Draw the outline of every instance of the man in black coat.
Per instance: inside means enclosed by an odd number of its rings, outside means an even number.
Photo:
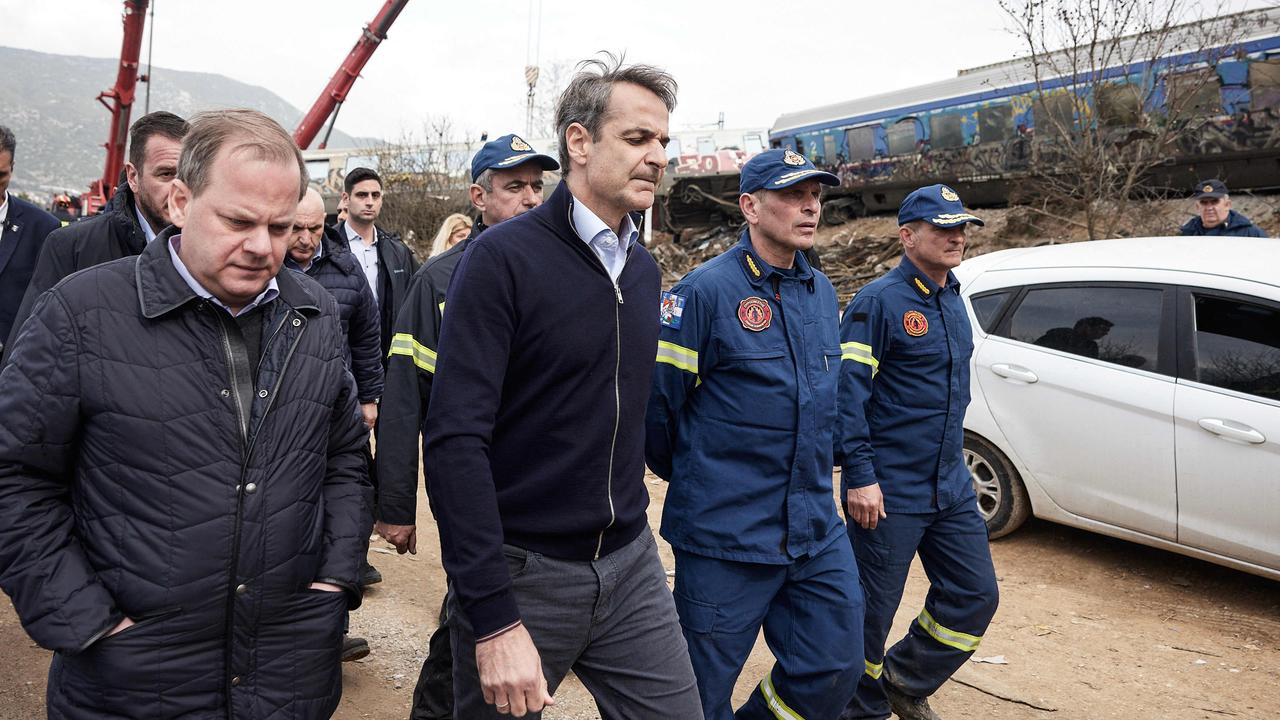
[[[13,335],[30,313],[37,298],[65,277],[77,271],[116,259],[139,254],[149,241],[170,224],[166,202],[176,171],[182,139],[188,128],[186,121],[172,113],[158,111],[142,116],[130,128],[129,158],[124,173],[125,178],[102,213],[92,218],[70,224],[50,234],[41,251],[24,294],[20,290],[21,304],[15,316]],[[0,327],[0,341],[14,339],[7,328]]]
[[[47,236],[61,224],[54,216],[32,204],[8,193],[16,150],[16,138],[8,128],[0,125],[0,353],[14,325],[24,292],[34,270],[39,252]]]
[[[1197,215],[1186,222],[1180,229],[1180,234],[1184,236],[1230,236],[1266,238],[1266,233],[1248,218],[1233,209],[1227,186],[1219,180],[1209,179],[1198,183],[1192,197],[1196,204]]]
[[[359,263],[335,230],[324,225],[324,202],[319,192],[309,187],[299,203],[285,262],[286,266],[310,276],[326,289],[337,300],[345,343],[343,349],[355,379],[362,417],[371,430],[378,417],[378,402],[382,395],[384,383],[384,373],[377,305]]]
[[[382,182],[377,172],[367,168],[355,168],[345,176],[342,201],[348,208],[348,218],[337,226],[341,238],[348,242],[352,251],[364,269],[379,306],[383,359],[387,356],[390,347],[391,327],[404,301],[410,281],[419,268],[419,263],[410,248],[395,234],[377,225],[382,209],[384,199]]]
[[[171,226],[135,258],[123,258],[74,275],[40,298],[0,377],[0,581],[30,637],[54,652],[46,695],[49,718],[210,718],[318,720],[332,716],[341,695],[341,636],[345,611],[359,604],[358,574],[372,522],[356,388],[343,358],[339,312],[332,297],[310,278],[281,268],[306,173],[300,154],[286,130],[256,110],[224,110],[194,117],[169,203]]]

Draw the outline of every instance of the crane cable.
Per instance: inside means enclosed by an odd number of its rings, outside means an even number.
[[[529,0],[529,26],[525,34],[525,82],[529,89],[528,103],[525,112],[525,136],[534,135],[534,89],[538,84],[538,65],[543,47],[543,0]],[[534,5],[538,19],[538,32],[534,33]]]
[[[146,79],[146,88],[144,106],[144,115],[149,113],[150,98],[152,82],[152,65],[153,47],[155,23],[155,6],[158,0],[151,0],[150,7],[150,20],[148,32],[147,66]]]

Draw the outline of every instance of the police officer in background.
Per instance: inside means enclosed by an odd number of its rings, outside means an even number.
[[[967,223],[984,224],[966,210],[955,192],[945,185],[933,185],[913,191],[901,204],[898,218],[904,254],[899,266],[860,290],[845,310],[841,324],[842,356],[836,455],[843,468],[842,493],[846,500],[849,535],[857,560],[866,602],[864,634],[865,672],[843,718],[888,718],[891,710],[904,720],[936,720],[927,700],[974,652],[997,608],[998,592],[985,526],[962,454],[964,412],[970,399],[971,326],[952,269],[962,262]],[[931,583],[923,608],[904,638],[885,653],[885,645],[913,557],[917,551]]]
[[[467,238],[427,262],[414,276],[394,325],[387,365],[387,389],[383,401],[377,461],[380,486],[377,532],[403,552],[416,552],[416,504],[418,488],[418,455],[419,439],[434,376],[438,338],[450,279],[469,243],[485,229],[535,208],[543,203],[543,172],[560,169],[557,160],[538,153],[517,135],[507,135],[486,143],[472,160],[470,199],[481,218],[473,224]],[[447,614],[442,606],[440,624],[433,634],[414,694],[411,720],[432,720],[452,718],[452,661]]]
[[[832,496],[833,447],[839,367],[838,300],[829,279],[811,267],[803,251],[812,247],[819,219],[821,184],[838,185],[840,181],[792,150],[774,149],[753,157],[741,170],[739,204],[748,225],[737,246],[694,270],[661,299],[661,333],[646,426],[646,459],[651,470],[670,482],[661,530],[675,551],[675,599],[707,719],[796,717],[835,719],[852,695],[862,671],[862,596],[855,562]],[[766,641],[778,660],[735,716],[730,704],[733,687],[763,625]]]
[[[1182,236],[1219,236],[1266,237],[1265,233],[1245,216],[1233,210],[1227,187],[1223,182],[1215,179],[1200,181],[1192,197],[1196,204],[1197,216],[1190,219],[1179,229]]]

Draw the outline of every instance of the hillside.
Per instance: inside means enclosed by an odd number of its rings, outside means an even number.
[[[101,172],[106,153],[102,146],[107,136],[110,114],[95,98],[114,83],[117,60],[52,54],[5,47],[0,47],[0,123],[14,130],[18,144],[12,190],[43,196],[56,191],[82,192]],[[263,111],[291,130],[304,113],[270,90],[215,74],[178,71],[156,67],[152,69],[151,110],[165,109],[187,118],[196,111],[227,107],[247,107]],[[363,145],[373,141],[352,137],[335,129],[330,145],[338,147]],[[146,87],[140,83],[132,119],[142,116]],[[326,78],[310,78],[318,91]]]

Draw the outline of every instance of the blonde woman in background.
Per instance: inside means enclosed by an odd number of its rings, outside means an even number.
[[[472,220],[464,214],[455,213],[448,216],[443,222],[432,243],[430,254],[431,258],[438,255],[465,239],[469,235],[472,225]]]

